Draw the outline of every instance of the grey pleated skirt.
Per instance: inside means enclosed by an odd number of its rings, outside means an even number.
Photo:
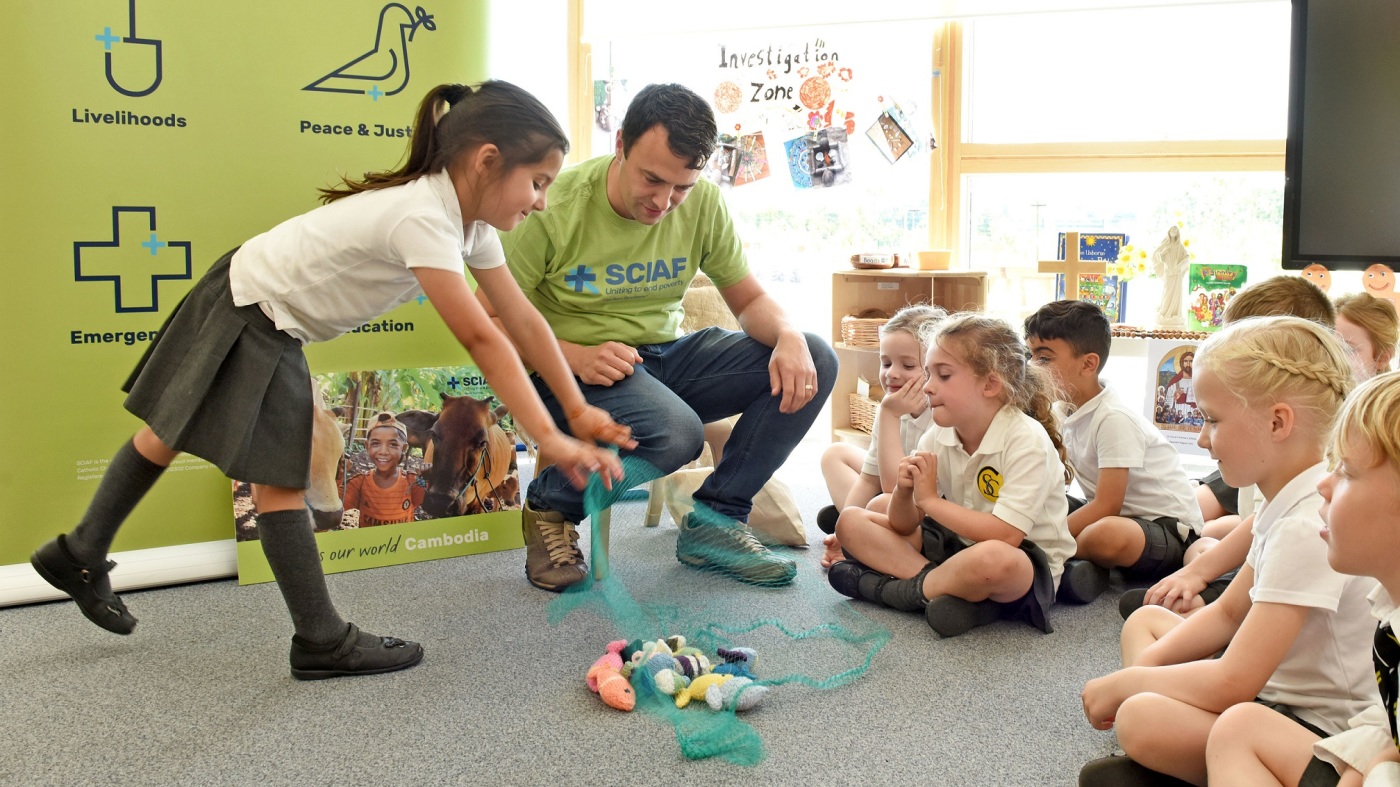
[[[299,341],[278,329],[256,305],[234,307],[229,281],[230,262],[236,249],[223,256],[180,302],[125,384],[126,408],[144,421],[168,447],[203,458],[219,467],[229,478],[258,484],[303,489],[309,485],[313,408],[313,396],[307,363]]]

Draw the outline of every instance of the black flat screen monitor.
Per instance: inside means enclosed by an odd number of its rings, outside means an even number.
[[[1400,270],[1400,0],[1292,0],[1293,14],[1288,127],[1285,171],[1283,268],[1297,270],[1316,262],[1334,270],[1361,270],[1377,262]]]

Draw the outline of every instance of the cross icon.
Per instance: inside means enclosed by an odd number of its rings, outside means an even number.
[[[1065,274],[1065,300],[1079,300],[1080,277],[1086,274],[1105,275],[1107,271],[1107,262],[1088,262],[1080,259],[1080,232],[1065,232],[1065,260],[1040,261],[1038,269],[1040,273]]]
[[[95,40],[102,41],[104,45],[104,50],[108,51],[112,51],[112,44],[120,40],[120,38],[112,33],[110,27],[104,27],[104,34],[95,36]]]
[[[370,90],[365,92],[371,97],[373,101],[377,102],[378,98],[384,95],[383,91],[376,85],[373,85]]]
[[[582,293],[586,287],[592,293],[597,294],[597,289],[591,284],[597,277],[583,265],[579,265],[575,271],[564,276],[564,282],[574,288],[575,292]]]
[[[451,376],[447,382],[448,386],[455,391],[461,383],[455,376]]]
[[[159,312],[158,285],[162,280],[188,280],[192,278],[191,243],[187,241],[161,241],[156,230],[156,209],[152,207],[113,206],[111,240],[74,242],[75,282],[110,281],[115,285],[115,313]],[[123,243],[123,232],[127,238],[147,236],[148,240]]]

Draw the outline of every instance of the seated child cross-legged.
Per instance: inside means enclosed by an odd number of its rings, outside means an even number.
[[[854,445],[840,441],[828,447],[822,458],[822,468],[834,505],[824,507],[817,515],[817,526],[827,534],[821,565],[826,568],[843,557],[839,542],[833,531],[841,508],[868,506],[878,495],[891,493],[896,485],[899,460],[914,451],[932,419],[923,390],[925,341],[939,321],[948,315],[942,308],[926,305],[911,305],[898,310],[881,328],[879,344],[879,382],[885,393],[879,404],[868,450],[864,452]],[[881,440],[881,434],[900,438]]]
[[[1296,317],[1267,317],[1234,323],[1202,344],[1196,359],[1196,397],[1205,421],[1198,443],[1214,457],[1225,480],[1236,488],[1257,484],[1266,501],[1256,514],[1250,550],[1241,570],[1217,601],[1185,619],[1160,606],[1144,606],[1130,616],[1121,635],[1122,670],[1087,682],[1082,695],[1085,716],[1096,729],[1114,728],[1125,755],[1092,761],[1080,771],[1080,785],[1162,783],[1166,776],[1205,785],[1207,739],[1221,714],[1242,703],[1256,702],[1321,734],[1338,733],[1354,715],[1376,701],[1375,682],[1363,643],[1370,629],[1366,598],[1375,581],[1341,575],[1329,567],[1319,511],[1323,501],[1315,488],[1326,473],[1322,446],[1353,380],[1345,351],[1329,329]]]
[[[1207,747],[1207,768],[1211,783],[1262,785],[1280,784],[1313,786],[1347,784],[1400,785],[1400,752],[1396,744],[1397,667],[1400,663],[1400,645],[1395,634],[1400,615],[1395,599],[1400,598],[1400,436],[1394,425],[1400,422],[1400,373],[1387,373],[1360,386],[1348,399],[1332,433],[1329,454],[1333,469],[1317,486],[1323,500],[1328,563],[1335,571],[1380,580],[1369,597],[1372,614],[1378,622],[1373,635],[1372,660],[1380,699],[1350,721],[1349,729],[1323,741],[1317,732],[1257,706],[1240,705],[1226,711],[1211,730]],[[1364,651],[1364,639],[1346,644],[1352,651]]]
[[[1253,522],[1252,515],[1260,501],[1257,488],[1238,489],[1229,485],[1216,470],[1202,479],[1195,493],[1205,521],[1200,538],[1186,553],[1184,567],[1147,589],[1129,589],[1120,599],[1120,610],[1125,618],[1144,603],[1162,605],[1180,614],[1189,614],[1219,597],[1248,553]],[[1270,316],[1293,316],[1306,319],[1330,329],[1336,325],[1337,310],[1324,292],[1305,278],[1295,275],[1280,275],[1249,285],[1229,300],[1223,315],[1223,324],[1227,326],[1245,319]]]
[[[1155,581],[1182,567],[1185,550],[1198,538],[1203,524],[1201,514],[1176,449],[1140,414],[1125,406],[1098,378],[1109,355],[1112,329],[1100,307],[1087,301],[1061,300],[1047,304],[1025,320],[1026,338],[1035,362],[1053,371],[1067,401],[1056,402],[1055,409],[1070,466],[1087,500],[1072,499],[1068,526],[1077,543],[1076,559],[1067,561],[1059,588],[1059,600],[1088,604],[1108,588],[1109,568],[1118,567],[1131,579]]]
[[[923,611],[931,628],[948,638],[1003,616],[1021,618],[1047,632],[1052,630],[1046,617],[1063,564],[1076,547],[1067,527],[1066,473],[1051,410],[1053,381],[1045,370],[1027,361],[1027,350],[1011,326],[1000,320],[967,312],[942,321],[929,345],[925,386],[934,422],[920,442],[918,451],[900,462],[898,483],[886,513],[850,507],[841,512],[836,531],[848,559],[832,565],[827,579],[841,594],[906,611]]]

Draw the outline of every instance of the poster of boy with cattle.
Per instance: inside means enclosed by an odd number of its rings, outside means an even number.
[[[321,400],[314,417],[311,483],[305,497],[311,509],[324,571],[331,573],[521,547],[521,493],[516,456],[517,439],[509,415],[493,396],[480,370],[469,366],[327,373],[312,378]],[[271,581],[272,575],[257,541],[256,512],[248,483],[234,482],[233,508],[240,584]]]

